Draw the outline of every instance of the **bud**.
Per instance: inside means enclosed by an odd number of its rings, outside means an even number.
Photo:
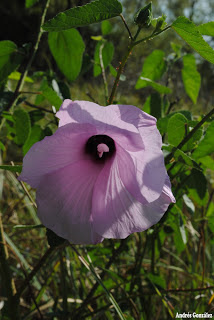
[[[154,28],[155,26],[155,29],[153,33],[158,32],[165,28],[167,24],[165,21],[166,19],[166,15],[162,15],[162,16],[152,20],[151,23]]]
[[[143,28],[147,28],[151,25],[152,17],[152,3],[149,3],[148,5],[143,8],[139,9],[136,13],[134,17],[134,21],[139,27]]]

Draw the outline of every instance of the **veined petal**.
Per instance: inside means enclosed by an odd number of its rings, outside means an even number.
[[[126,122],[120,119],[117,115],[114,109],[110,106],[102,107],[92,102],[84,101],[74,101],[66,99],[63,103],[56,115],[60,119],[59,126],[63,126],[69,123],[80,123],[84,124],[89,123],[95,127],[97,131],[97,134],[110,136],[114,140],[120,143],[128,150],[134,151],[138,150],[142,150],[144,147],[141,136],[137,128],[131,123]]]
[[[54,231],[57,235],[77,244],[97,243],[103,240],[102,236],[100,236],[93,230],[91,212],[93,188],[98,175],[103,167],[103,164],[97,164],[90,160],[82,160],[60,169],[53,173],[45,175],[38,187],[36,200],[38,207],[38,215],[44,225]]]
[[[136,200],[125,187],[121,179],[117,161],[113,160],[111,164],[110,161],[103,169],[98,178],[95,185],[92,204],[92,214],[94,230],[105,238],[126,238],[130,233],[144,231],[159,221],[173,199],[171,197],[168,193],[168,187],[164,187],[163,191],[158,199],[151,203],[143,204]]]
[[[23,160],[23,170],[18,179],[26,182],[36,189],[44,175],[55,171],[77,161],[88,158],[88,154],[87,156],[84,149],[87,141],[90,136],[96,134],[96,130],[93,126],[88,124],[84,125],[80,124],[69,124],[59,129],[51,136],[46,136],[43,140],[36,143],[31,148],[25,156]]]

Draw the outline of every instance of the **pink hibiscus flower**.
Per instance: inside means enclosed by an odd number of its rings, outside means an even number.
[[[51,136],[46,137],[41,141],[32,146],[24,158],[23,163],[23,169],[19,179],[26,182],[36,189],[36,200],[38,207],[38,215],[44,225],[53,231],[59,236],[75,243],[82,244],[99,243],[105,238],[125,238],[133,232],[139,232],[147,229],[160,220],[171,202],[175,202],[170,183],[164,164],[164,158],[161,150],[162,142],[160,134],[156,126],[156,119],[135,107],[128,105],[111,105],[103,107],[91,102],[65,100],[56,116],[60,119],[58,130]]]

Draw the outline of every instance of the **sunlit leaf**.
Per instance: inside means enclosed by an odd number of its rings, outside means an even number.
[[[51,52],[61,72],[65,75],[68,80],[73,81],[76,79],[80,72],[82,64],[82,58],[85,47],[84,43],[80,34],[76,29],[69,29],[71,30],[66,30],[58,32],[50,32],[48,36],[48,41]]]
[[[210,21],[210,22],[202,24],[198,26],[197,27],[198,31],[203,35],[205,35],[214,37],[214,21]]]
[[[211,154],[213,151],[214,153],[214,145],[213,141],[214,133],[214,120],[209,126],[207,129],[204,137],[199,144],[195,151],[194,151],[192,156],[195,158],[201,158]]]
[[[166,94],[171,93],[171,89],[156,82],[155,82],[152,80],[148,78],[142,77],[140,77],[140,80],[142,80],[143,87],[150,86],[154,89],[161,94]],[[140,87],[136,88],[138,89],[142,88]]]
[[[122,11],[122,6],[120,2],[116,0],[97,0],[82,6],[73,8],[66,11],[59,13],[56,17],[46,22],[43,26],[44,31],[58,31],[65,30],[73,28],[85,26],[115,17],[120,15]]]
[[[193,48],[196,51],[205,59],[212,63],[214,63],[214,51],[209,45],[203,38],[197,27],[194,23],[183,16],[176,18],[171,27],[183,40],[187,42],[189,46]]]
[[[141,74],[138,80],[137,81],[135,88],[138,89],[148,86],[148,82],[145,81],[141,78],[147,78],[154,81],[159,80],[162,76],[166,69],[166,63],[164,59],[165,55],[165,53],[161,50],[154,50],[145,60],[143,66]]]
[[[193,102],[194,103],[198,102],[197,101],[198,94],[200,89],[201,79],[200,73],[197,70],[194,56],[190,54],[186,54],[188,55],[183,56],[183,61],[182,78],[184,85],[185,90],[187,94]]]
[[[168,122],[167,133],[168,131],[168,142],[173,145],[176,146],[181,142],[185,135],[186,129],[186,125],[188,121],[185,116],[180,113],[177,113],[170,118]]]

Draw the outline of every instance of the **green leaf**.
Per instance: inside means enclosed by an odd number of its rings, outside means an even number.
[[[144,81],[143,82],[143,87],[150,86],[154,89],[161,94],[166,94],[171,93],[171,89],[158,83],[154,82],[155,81],[148,79],[150,78],[140,77],[140,80]],[[137,89],[139,89],[138,87]]]
[[[75,29],[68,30],[57,32],[53,32],[49,33],[48,37],[48,41],[51,52],[59,68],[69,81],[74,81],[77,77],[81,70],[83,53],[85,49],[85,45],[79,32]]]
[[[16,69],[21,62],[23,58],[18,52],[18,48],[14,42],[7,40],[3,41],[0,41],[0,81],[1,81],[7,77],[10,73]]]
[[[181,16],[176,19],[173,23],[171,27],[181,38],[188,43],[190,47],[191,47],[200,54],[203,58],[212,63],[214,63],[214,51],[204,39],[198,30],[197,26],[191,21],[189,20],[185,17]]]
[[[48,21],[42,26],[45,31],[58,31],[65,30],[73,28],[82,27],[118,16],[122,13],[122,6],[120,2],[116,0],[97,0],[83,6],[79,7],[72,8],[64,12],[59,13],[56,17]]]
[[[8,79],[15,80],[17,81],[20,80],[21,74],[20,72],[15,71],[11,73],[8,77]],[[33,79],[27,76],[28,77],[25,77],[24,81],[27,82],[32,83],[34,82]]]
[[[200,170],[200,168],[198,164],[193,160],[195,159],[193,159],[182,151],[182,150],[177,149],[174,154],[174,156],[175,160],[185,164],[186,165],[192,168],[198,168],[196,169]]]
[[[153,273],[148,273],[150,274],[147,274],[146,278],[147,278],[153,283],[164,289],[166,289],[166,282],[164,278],[160,276],[152,274]]]
[[[3,143],[0,141],[0,149],[3,151],[5,151],[5,147]]]
[[[202,172],[196,169],[192,169],[189,178],[186,182],[186,186],[187,186],[189,191],[189,195],[199,204],[202,205],[206,204],[207,199],[207,182],[206,178]]]
[[[0,165],[0,169],[9,171],[14,172],[16,172],[21,173],[22,169],[22,166],[20,165],[13,165],[15,166],[9,165]]]
[[[52,105],[53,106],[57,109],[55,110],[59,110],[59,109],[62,104],[62,100],[57,94],[54,90],[49,87],[46,87],[45,90],[43,90],[41,95],[49,101]]]
[[[170,118],[168,122],[167,133],[168,131],[168,142],[173,145],[176,146],[181,142],[185,135],[186,129],[185,127],[188,121],[187,120],[185,116],[180,113],[177,113]]]
[[[145,78],[149,78],[149,79],[154,81],[159,80],[162,76],[166,69],[166,63],[164,59],[165,55],[165,53],[161,50],[154,50],[145,60],[143,66],[141,74],[138,80],[137,81],[135,88],[138,89],[148,86],[148,82],[144,81],[141,77]]]
[[[200,158],[200,163],[202,163],[202,165],[203,165],[207,168],[212,170],[213,172],[214,170],[214,159],[209,156],[204,156],[206,157]]]
[[[214,153],[214,145],[213,141],[214,133],[214,120],[207,129],[204,137],[199,144],[197,148],[193,153],[192,156],[197,159],[200,158],[204,157],[211,154],[213,151]]]
[[[34,125],[31,129],[31,133],[23,146],[23,154],[25,155],[32,146],[34,144],[39,141],[43,138],[44,138],[43,132],[40,126],[36,125]]]
[[[193,102],[195,104],[197,101],[198,95],[200,88],[201,82],[201,78],[200,74],[197,70],[194,56],[190,54],[186,54],[188,55],[183,56],[183,61],[182,78],[184,85],[185,90],[187,94]]]
[[[107,20],[103,21],[102,20],[101,26],[101,30],[103,35],[106,35],[110,33],[112,29],[112,24]]]
[[[202,25],[197,26],[198,31],[203,35],[205,35],[214,37],[214,21],[209,22],[204,24],[200,24]]]
[[[31,129],[30,118],[28,113],[22,109],[18,109],[17,111],[16,109],[13,115],[15,129],[16,135],[15,142],[19,145],[23,145],[27,139],[30,134]]]
[[[94,65],[93,73],[95,77],[101,74],[102,70],[100,66],[100,55],[102,55],[102,57],[104,68],[105,68],[111,63],[114,53],[114,47],[112,43],[113,42],[108,42],[102,43],[104,42],[98,42],[95,48],[94,57],[95,64]]]
[[[25,6],[26,8],[30,8],[31,7],[39,1],[40,0],[25,0]]]

